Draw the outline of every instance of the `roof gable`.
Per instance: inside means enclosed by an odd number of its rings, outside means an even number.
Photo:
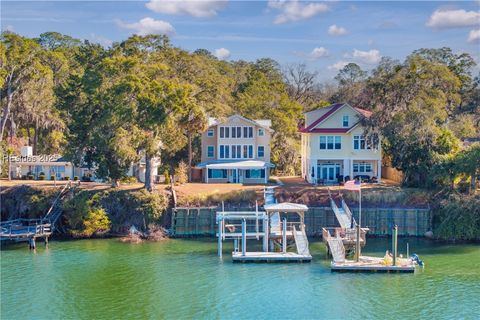
[[[306,127],[300,129],[299,131],[305,133],[310,133],[308,132],[317,133],[347,133],[355,127],[360,123],[360,121],[356,122],[352,127],[344,128],[340,127],[328,128],[317,128],[317,126],[324,122],[331,117],[336,113],[341,110],[345,108],[349,108],[361,117],[370,117],[372,113],[369,111],[363,109],[350,106],[348,103],[338,103],[324,108],[329,109],[324,113],[321,116]]]
[[[218,119],[214,118],[209,118],[208,128],[209,127],[220,125],[228,122],[234,119],[239,119],[256,126],[262,127],[270,132],[273,132],[273,129],[270,128],[271,122],[271,120],[264,119],[260,120],[252,120],[242,116],[238,114],[233,114],[235,115],[230,116],[223,121],[219,121]]]

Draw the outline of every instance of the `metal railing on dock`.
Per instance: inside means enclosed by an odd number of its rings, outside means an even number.
[[[62,212],[61,205],[62,200],[68,191],[72,189],[72,184],[70,180],[68,183],[64,185],[55,198],[52,204],[47,211],[44,217],[36,219],[29,219],[19,218],[1,222],[0,225],[0,240],[28,241],[30,248],[35,248],[35,238],[44,238],[46,243],[48,242],[48,238],[53,232],[54,227]]]

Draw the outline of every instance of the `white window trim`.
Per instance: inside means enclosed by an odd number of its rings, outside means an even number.
[[[354,150],[360,150],[358,151],[365,150],[372,150],[372,148],[368,146],[367,140],[366,140],[364,135],[353,135],[352,138],[352,149]],[[359,137],[358,142],[359,148],[357,149],[355,147],[355,137]],[[365,142],[365,148],[361,148],[361,140],[364,140]],[[374,150],[376,150],[375,148]]]
[[[211,128],[207,130],[207,136],[210,137],[214,137],[214,130],[215,129]]]
[[[259,128],[258,131],[258,136],[265,136],[265,129],[261,128]],[[261,135],[260,132],[263,132]]]
[[[324,151],[337,151],[342,150],[343,141],[342,136],[338,135],[320,135],[318,141],[318,146],[319,150]],[[333,137],[333,149],[328,149],[328,137]],[[321,137],[325,137],[325,144],[326,148],[324,149],[320,148],[320,139]],[[336,137],[340,137],[340,148],[338,149],[335,148],[335,144]]]
[[[342,127],[344,128],[348,128],[350,124],[350,118],[348,114],[344,114],[342,117]],[[344,124],[344,120],[346,116],[347,118],[347,123],[346,127]]]
[[[365,162],[361,163],[354,163],[352,166],[352,173],[361,174],[373,174],[373,164],[369,162]],[[362,165],[364,168],[364,170],[362,172],[360,169]],[[370,171],[366,171],[368,165],[370,167]],[[355,165],[358,169],[358,171],[354,171]]]
[[[215,146],[213,145],[207,145],[207,158],[215,158]],[[212,156],[209,156],[209,149],[210,147],[213,148]]]
[[[251,159],[255,159],[256,154],[254,153],[256,152],[254,144],[244,144],[236,143],[238,144],[231,143],[233,144],[219,144],[217,150],[218,148],[218,159],[224,159],[237,160],[241,159],[246,160]],[[232,158],[232,150],[233,146],[241,146],[240,150],[241,152],[241,157]],[[229,146],[229,157],[227,158],[228,157],[221,158],[220,156],[220,152],[221,146],[224,146],[224,156],[225,154],[225,146]],[[243,157],[243,152],[244,146],[247,146],[247,157]],[[252,157],[248,157],[248,150],[251,145],[252,149]]]
[[[261,158],[265,158],[265,151],[266,149],[264,145],[257,145],[257,152],[256,157]],[[260,156],[259,153],[259,148],[262,147],[263,149],[263,156]]]
[[[227,172],[227,177],[225,178],[220,178],[208,177],[208,170],[226,170],[224,169],[219,169],[211,168],[207,168],[207,176],[208,180],[217,180],[228,179],[228,174]]]

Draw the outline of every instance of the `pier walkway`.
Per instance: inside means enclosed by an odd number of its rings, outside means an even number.
[[[0,223],[0,240],[28,241],[30,249],[35,249],[35,241],[37,238],[41,238],[45,239],[45,243],[48,243],[48,238],[53,232],[56,224],[62,213],[62,207],[61,205],[64,198],[73,188],[71,182],[69,182],[61,189],[43,218],[37,219],[23,219],[21,218],[4,221]]]
[[[336,228],[322,228],[322,238],[327,247],[328,254],[332,255],[334,262],[343,262],[348,251],[355,250],[357,241],[357,236],[356,231],[357,227],[357,223],[353,216],[351,211],[342,196],[340,194],[340,205],[337,204],[337,200],[334,199],[329,189],[328,188],[328,193],[330,200],[331,208],[335,215],[340,226]],[[360,228],[360,246],[365,246],[366,242],[366,234],[369,229],[367,228]]]

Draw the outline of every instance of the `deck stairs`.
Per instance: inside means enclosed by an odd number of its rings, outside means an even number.
[[[309,248],[308,237],[307,239],[306,233],[304,228],[299,229],[301,230],[296,230],[295,226],[294,228],[293,226],[293,232],[296,246],[297,250],[297,253],[303,255],[310,255]]]
[[[272,204],[276,203],[275,194],[275,192],[274,187],[266,187],[264,190],[264,202],[267,206],[267,204]]]
[[[281,225],[281,220],[279,212],[274,212],[270,218],[270,232],[274,234],[281,234],[282,230]]]
[[[342,196],[341,199],[341,206],[339,206],[335,200],[333,198],[331,193],[329,189],[328,190],[331,207],[342,229],[351,229],[355,227],[356,223],[354,219],[352,218],[352,214],[348,206],[344,200]],[[352,219],[353,221],[353,226],[352,223]]]
[[[345,248],[343,244],[343,242],[341,238],[329,238],[328,240],[328,244],[330,252],[333,258],[333,262],[336,263],[340,263],[345,262]]]

